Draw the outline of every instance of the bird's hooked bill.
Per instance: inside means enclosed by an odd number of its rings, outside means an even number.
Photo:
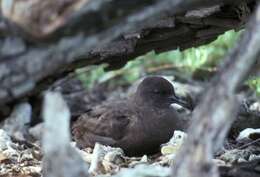
[[[193,110],[193,108],[192,104],[185,100],[181,98],[176,96],[175,94],[174,96],[170,97],[170,98],[172,102],[173,103],[178,104],[190,110]]]

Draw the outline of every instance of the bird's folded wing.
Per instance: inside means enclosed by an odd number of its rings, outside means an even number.
[[[91,134],[97,136],[113,138],[114,140],[118,140],[122,138],[123,137],[128,125],[129,125],[129,118],[128,113],[121,109],[108,109],[104,107],[98,107],[98,109],[95,109],[85,114],[84,114],[74,123],[73,128],[73,135],[78,134],[75,136],[84,136],[84,134]]]

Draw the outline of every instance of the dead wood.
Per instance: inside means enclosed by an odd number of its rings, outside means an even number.
[[[212,84],[207,90],[201,103],[194,112],[193,119],[189,132],[188,141],[177,157],[172,176],[176,177],[180,177],[184,176],[189,177],[200,177],[219,176],[216,166],[213,165],[212,161],[213,153],[221,147],[225,138],[238,110],[237,99],[235,95],[235,91],[241,82],[247,77],[250,70],[255,62],[259,58],[260,50],[259,42],[260,44],[260,6],[259,6],[247,27],[247,29],[238,44],[229,55],[225,58],[225,62],[222,66],[217,76],[212,80]]]
[[[76,68],[85,66],[90,64],[109,63],[111,68],[115,69],[124,65],[128,60],[152,50],[160,52],[178,48],[183,49],[207,43],[215,39],[220,34],[231,29],[241,29],[255,5],[255,1],[252,0],[248,1],[241,0],[236,3],[232,1],[217,0],[211,1],[200,0],[178,1],[169,0],[151,1],[123,1],[119,0],[105,1],[90,1],[79,0],[74,2],[66,0],[67,4],[59,4],[53,9],[48,7],[55,6],[55,2],[49,1],[35,1],[36,5],[30,5],[30,1],[12,1],[15,10],[9,12],[4,3],[9,1],[2,0],[2,6],[1,27],[0,31],[1,37],[0,43],[2,47],[0,54],[0,95],[1,105],[8,103],[29,95],[36,95],[41,91],[45,89],[54,81],[62,77]],[[53,15],[53,19],[45,19],[43,12],[47,9]],[[28,16],[18,15],[26,12],[35,16],[38,21]],[[18,8],[23,4],[28,9]],[[62,12],[56,15],[57,8]]]
[[[76,177],[74,176],[83,177],[88,177],[88,167],[83,160],[77,151],[76,148],[72,147],[70,143],[71,141],[69,128],[70,112],[67,105],[63,99],[61,94],[53,92],[48,92],[45,96],[43,111],[44,122],[43,145],[43,153],[44,151],[43,164],[42,169],[43,177],[56,177],[60,176],[65,177]]]

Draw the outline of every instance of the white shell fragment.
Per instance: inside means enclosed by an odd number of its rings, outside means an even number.
[[[180,131],[176,130],[178,131],[174,131],[174,135],[173,136],[168,143],[162,145],[161,152],[164,155],[172,154],[176,154],[179,150],[181,146],[186,139],[187,138],[187,134],[184,132]]]
[[[141,164],[149,164],[150,161],[151,163],[151,161],[147,155],[145,155],[140,158],[135,158],[137,159],[131,158],[130,157],[131,161],[128,166],[130,167],[134,167]]]
[[[254,134],[258,134],[260,138],[260,128],[256,129],[250,128],[246,128],[248,129],[245,129],[239,133],[238,137],[236,139],[237,142],[242,142],[246,143],[252,141],[254,141],[249,137]]]
[[[118,171],[119,169],[119,165],[123,163],[124,161],[124,154],[122,149],[120,148],[114,148],[109,146],[105,146],[98,143],[96,143],[93,151],[91,164],[89,169],[89,173],[93,175],[104,174],[105,172],[114,171]]]
[[[252,104],[251,104],[249,108],[251,111],[255,111],[260,112],[260,102],[256,102]]]

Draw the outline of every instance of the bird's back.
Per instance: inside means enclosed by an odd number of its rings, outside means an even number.
[[[172,137],[174,130],[183,130],[185,127],[185,123],[174,109],[175,108],[157,108],[142,106],[136,106],[131,102],[124,100],[125,101],[110,102],[94,108],[80,117],[73,125],[72,129],[73,136],[79,147],[93,147],[96,142],[106,145],[117,147],[121,147],[128,156],[156,153],[159,149],[160,145],[167,142]]]
[[[124,136],[127,126],[129,123],[132,113],[131,109],[128,109],[127,101],[119,101],[115,102],[109,102],[93,108],[79,117],[72,125],[72,131],[73,137],[76,141],[79,147],[93,147],[96,142],[107,145],[114,146],[116,142]]]

